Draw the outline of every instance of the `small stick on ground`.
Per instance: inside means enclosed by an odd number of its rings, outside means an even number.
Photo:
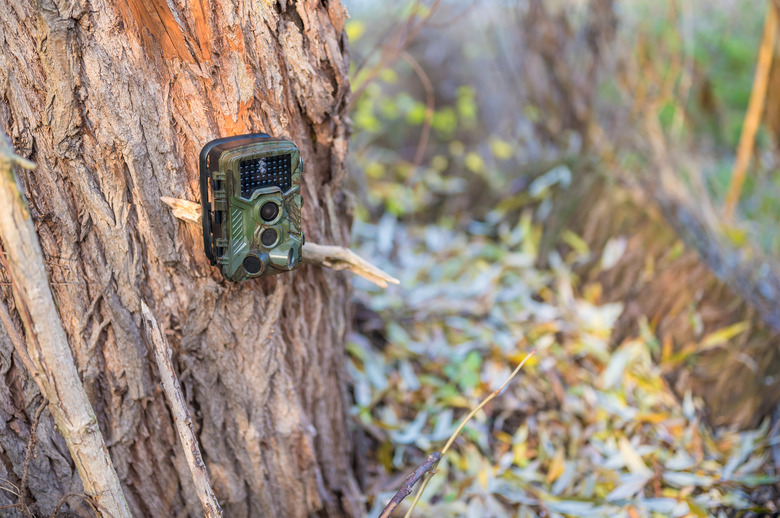
[[[441,452],[434,452],[427,457],[426,461],[406,478],[402,486],[388,503],[378,518],[390,518],[393,512],[398,506],[413,490],[414,485],[428,472],[434,468],[441,458]]]
[[[447,452],[467,423],[472,419],[474,415],[490,401],[500,394],[500,393],[519,372],[527,361],[536,353],[536,348],[525,357],[501,386],[487,397],[464,418],[453,434],[452,434],[442,450],[441,457]],[[410,507],[403,518],[410,518],[411,514],[418,502],[430,479],[435,472],[432,468],[423,481]]]
[[[175,424],[196,489],[198,496],[201,501],[206,518],[222,517],[222,510],[211,487],[208,473],[202,458],[199,444],[194,432],[191,418],[177,377],[171,359],[171,350],[162,330],[148,306],[142,301],[141,306],[147,336],[153,346],[156,362],[160,373],[163,389],[174,419]]]
[[[347,270],[368,280],[385,289],[390,284],[399,284],[400,281],[367,261],[349,249],[338,246],[322,245],[310,242],[306,242],[303,247],[302,254],[302,259],[304,263],[330,268],[336,270]],[[167,197],[161,197],[161,200],[171,208],[173,215],[177,218],[194,224],[201,225],[201,204],[186,200]]]

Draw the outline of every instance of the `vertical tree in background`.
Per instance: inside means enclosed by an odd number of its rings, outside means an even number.
[[[348,289],[342,274],[306,266],[290,274],[235,284],[225,283],[204,257],[199,229],[176,221],[159,198],[163,196],[198,200],[197,157],[202,145],[214,138],[260,130],[296,141],[305,159],[303,222],[308,240],[343,245],[348,240],[349,208],[341,189],[348,134],[345,112],[348,96],[345,12],[339,1],[139,0],[23,0],[0,3],[0,129],[9,135],[18,153],[38,164],[36,169],[20,176],[44,254],[57,264],[50,270],[55,297],[76,363],[134,516],[180,516],[202,512],[159,386],[158,374],[141,326],[141,300],[150,306],[166,329],[212,482],[226,516],[353,516],[359,514],[359,493],[351,473],[345,411],[342,346],[348,326]],[[37,389],[2,328],[0,343],[0,478],[20,486],[31,420],[37,404]],[[47,413],[38,427],[38,443],[25,490],[32,510],[48,515],[62,495],[82,488],[69,454]],[[14,504],[18,496],[0,489],[0,506]],[[4,303],[13,308],[9,290],[3,288]]]

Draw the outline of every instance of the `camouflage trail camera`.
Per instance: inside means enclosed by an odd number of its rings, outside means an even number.
[[[226,279],[236,281],[280,273],[295,269],[301,262],[304,239],[301,221],[302,196],[301,191],[302,158],[296,145],[288,140],[273,138],[263,132],[214,140],[205,145],[200,154],[200,168],[202,219],[205,252],[212,265],[217,265]]]

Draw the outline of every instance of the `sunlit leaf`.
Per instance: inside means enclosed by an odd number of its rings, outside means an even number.
[[[623,460],[632,473],[646,476],[650,474],[651,472],[644,463],[640,456],[631,444],[625,437],[621,437],[618,441],[618,448]]]
[[[494,138],[490,140],[491,149],[496,158],[503,160],[511,158],[515,154],[515,149],[512,145],[505,141],[499,138]]]
[[[622,257],[627,247],[627,239],[623,236],[616,238],[610,238],[604,247],[601,258],[601,266],[602,270],[608,270],[614,267]]]
[[[545,505],[553,511],[570,516],[585,517],[590,517],[594,516],[594,505],[589,502],[575,501],[571,500],[567,501],[547,502]]]
[[[474,152],[468,152],[465,158],[465,164],[467,169],[474,173],[480,173],[484,171],[485,167],[484,162],[482,158],[478,153]]]
[[[706,350],[727,343],[736,336],[744,332],[750,328],[750,321],[743,321],[731,325],[709,334],[703,338],[698,350]]]
[[[551,483],[558,479],[559,476],[563,473],[565,466],[565,452],[562,448],[557,450],[548,469],[547,473],[546,478],[547,483]]]
[[[353,43],[357,42],[361,37],[364,33],[366,28],[365,23],[359,20],[348,20],[345,26],[346,33],[349,40]]]
[[[604,372],[602,376],[602,384],[605,389],[609,389],[618,385],[622,379],[626,368],[633,355],[630,349],[622,349],[613,355],[606,370]]]
[[[714,481],[713,477],[698,475],[694,473],[667,471],[663,475],[663,479],[670,484],[679,487],[693,487],[697,486],[702,487],[710,487]]]
[[[590,254],[590,249],[587,243],[579,236],[573,232],[566,230],[562,233],[562,240],[567,244],[573,248],[577,253],[581,255],[586,256]]]

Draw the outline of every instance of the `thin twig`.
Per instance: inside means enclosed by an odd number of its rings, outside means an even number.
[[[778,28],[778,9],[774,2],[769,1],[762,40],[755,72],[753,86],[743,126],[731,180],[725,203],[724,214],[729,221],[733,216],[738,201],[753,152],[756,135],[762,118],[772,60]]]
[[[373,66],[367,74],[365,79],[359,84],[351,96],[350,107],[354,106],[365,90],[381,73],[385,69],[397,60],[405,49],[419,34],[422,29],[428,22],[437,10],[442,0],[434,0],[426,13],[422,18],[417,16],[418,6],[420,5],[419,1],[412,10],[411,14],[407,19],[392,35],[392,43],[382,47],[382,52],[376,65]]]
[[[776,440],[780,435],[780,404],[778,404],[772,413],[772,427],[769,433],[769,443],[773,445],[771,448],[774,465],[772,474],[776,476],[780,471],[780,443]]]
[[[356,254],[350,249],[338,246],[323,245],[306,241],[302,250],[302,262],[336,270],[347,270],[368,280],[381,287],[386,288],[390,284],[399,284],[400,281]],[[166,197],[160,199],[171,208],[174,216],[184,221],[201,225],[201,205],[187,200]]]
[[[443,457],[449,449],[465,426],[474,416],[482,408],[490,401],[499,395],[500,393],[519,372],[527,361],[536,353],[536,348],[525,357],[501,386],[487,397],[474,409],[464,418],[454,433],[452,434],[442,450],[441,455]],[[418,502],[430,479],[435,472],[432,468],[423,481],[410,507],[403,518],[410,518],[411,514]]]
[[[435,107],[435,100],[434,89],[429,77],[418,61],[407,52],[403,51],[401,56],[412,68],[420,80],[426,92],[426,111],[417,148],[413,162],[414,167],[418,167],[422,162],[428,142],[430,134]]]
[[[441,452],[434,452],[427,457],[426,461],[411,473],[405,480],[401,487],[388,503],[378,518],[389,518],[398,506],[413,490],[414,485],[427,473],[434,468],[441,458]]]
[[[60,499],[50,515],[49,514],[49,518],[55,518],[61,507],[66,503],[68,499],[73,497],[77,497],[87,502],[95,513],[99,516],[99,512],[100,506],[96,503],[94,499],[83,493],[79,493],[71,492],[63,495]]]
[[[34,455],[34,451],[37,444],[37,428],[41,415],[48,405],[44,399],[37,408],[30,426],[30,435],[26,451],[22,477],[20,487],[19,503],[25,515],[29,518],[33,518],[32,514],[29,510],[26,504],[25,497],[29,472],[29,468]]]
[[[19,495],[19,490],[17,486],[8,479],[0,479],[0,489],[8,492],[18,497]],[[2,484],[7,484],[11,487],[6,487]]]
[[[142,314],[145,321],[145,329],[147,337],[152,344],[163,387],[186,458],[198,496],[201,501],[206,518],[216,518],[222,516],[222,510],[211,487],[207,470],[202,458],[199,444],[193,429],[192,421],[177,377],[171,359],[171,350],[165,336],[160,326],[146,303],[142,300],[141,304]]]
[[[480,0],[476,0],[459,13],[458,13],[447,20],[442,21],[433,23],[428,22],[427,26],[431,28],[440,29],[444,29],[449,28],[459,22],[466,17],[480,4]]]

